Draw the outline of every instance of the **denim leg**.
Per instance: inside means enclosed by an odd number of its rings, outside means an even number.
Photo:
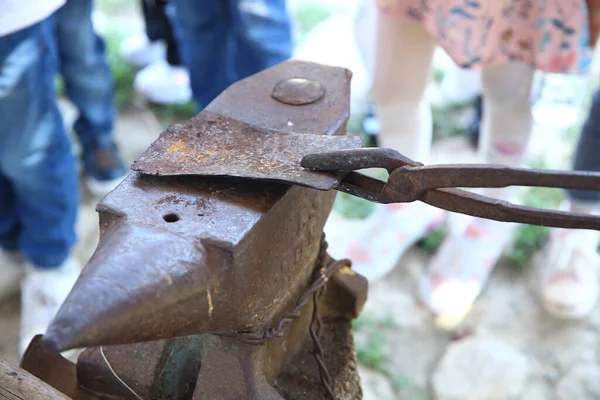
[[[180,66],[181,64],[178,47],[171,25],[166,13],[167,5],[156,1],[150,2],[146,0],[141,0],[142,13],[143,15],[146,28],[146,35],[151,41],[164,40],[166,43],[167,49],[166,56],[168,64],[174,66]]]
[[[85,151],[92,150],[98,147],[105,148],[111,145],[113,141],[112,135],[115,121],[116,111],[113,103],[114,95],[114,84],[110,69],[106,60],[104,41],[95,33],[91,19],[93,4],[93,0],[67,0],[66,4],[55,13],[56,37],[58,52],[59,69],[65,83],[67,95],[76,106],[79,112],[74,128],[81,141]]]
[[[195,100],[201,108],[205,107],[225,89],[231,84],[229,56],[230,52],[230,41],[228,35],[229,18],[225,2],[218,0],[172,0],[173,8],[167,8],[167,14],[171,20],[175,36],[179,44],[181,59],[189,71],[192,90]]]
[[[37,267],[56,267],[64,262],[75,239],[74,227],[78,201],[78,182],[70,143],[57,107],[54,89],[55,63],[56,59],[53,26],[48,19],[31,27],[0,38],[0,173],[5,181],[1,183],[3,191],[7,180],[12,188],[10,196],[19,225],[18,248]]]
[[[0,172],[0,249],[13,250],[17,250],[17,243],[19,232],[19,226],[14,191],[10,182]]]
[[[574,170],[589,171],[600,172],[600,90],[594,94],[588,117],[583,126],[580,136],[575,155],[574,166]],[[575,201],[590,203],[600,203],[600,191],[582,190],[569,190],[567,194]]]
[[[292,40],[290,19],[286,7],[286,0],[228,0],[232,19],[232,33],[235,39],[237,46],[235,57],[236,80],[240,80],[280,63],[290,58],[292,54]]]

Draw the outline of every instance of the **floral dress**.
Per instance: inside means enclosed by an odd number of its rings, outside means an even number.
[[[572,72],[577,70],[581,51],[587,43],[587,9],[585,0],[376,0],[380,12],[411,20],[422,24],[458,65],[464,68],[477,68],[504,63],[511,60],[519,60],[545,72]]]

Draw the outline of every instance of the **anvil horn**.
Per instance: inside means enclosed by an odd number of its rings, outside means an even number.
[[[125,223],[103,237],[93,257],[89,262],[48,330],[45,340],[61,351],[68,349],[86,347],[101,343],[105,345],[144,341],[184,331],[189,324],[191,315],[200,320],[209,320],[213,306],[205,294],[210,292],[210,283],[213,278],[204,266],[207,253],[191,240],[156,229]],[[189,305],[183,309],[182,303]]]

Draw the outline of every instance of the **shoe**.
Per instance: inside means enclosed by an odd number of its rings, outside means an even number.
[[[147,66],[138,73],[134,81],[134,89],[153,103],[168,105],[169,104],[183,104],[192,100],[192,93],[188,71],[184,67],[178,66],[172,66],[165,61],[161,60]]]
[[[25,266],[25,274],[21,286],[21,330],[19,342],[20,356],[24,353],[35,335],[45,333],[47,328],[53,319],[72,288],[78,277],[81,269],[74,259],[70,258],[57,268],[49,269],[38,269],[28,262]]]
[[[470,217],[465,219],[466,225],[448,235],[436,253],[431,259],[426,269],[420,278],[418,289],[419,298],[430,310],[433,314],[452,320],[458,320],[466,315],[485,286],[492,271],[505,249],[511,242],[514,225],[496,221],[489,221]]]
[[[541,264],[540,283],[540,293],[542,305],[552,316],[562,319],[582,319],[589,315],[596,306],[600,290],[598,281],[599,277],[600,258],[596,250],[598,244],[599,234],[595,231],[556,229],[552,233],[544,255],[544,260]]]
[[[24,260],[18,253],[2,249],[0,249],[0,301],[13,295],[19,291],[19,283],[22,277],[24,269],[23,270]]]
[[[150,41],[148,37],[145,34],[142,33],[131,36],[123,41],[120,47],[120,54],[123,59],[130,64],[138,68],[142,68],[155,62],[164,59],[166,54],[166,45],[160,41]]]
[[[111,143],[109,146],[86,151],[83,156],[86,176],[85,180],[86,186],[91,194],[97,198],[102,198],[111,191],[123,180],[127,173],[127,171],[122,161],[119,149],[115,143]]]

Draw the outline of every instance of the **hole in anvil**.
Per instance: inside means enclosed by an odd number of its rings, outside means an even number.
[[[168,222],[169,223],[173,223],[179,221],[180,217],[177,214],[173,213],[168,213],[170,214],[165,214],[163,217],[164,221]]]

